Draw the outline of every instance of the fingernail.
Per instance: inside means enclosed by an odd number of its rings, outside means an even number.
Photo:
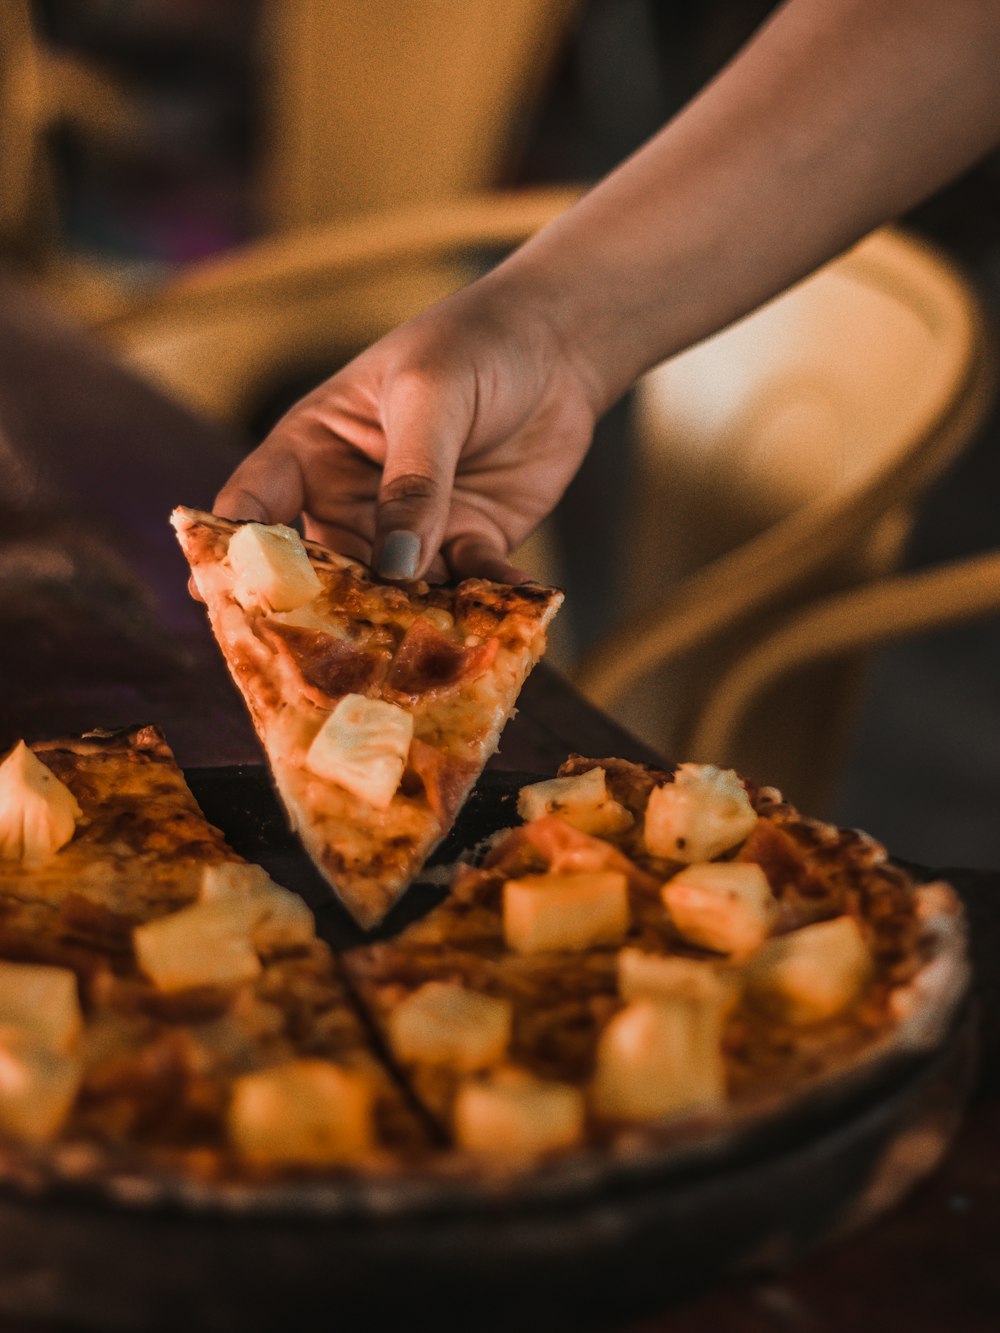
[[[378,559],[377,572],[382,578],[403,580],[415,578],[421,551],[421,539],[416,533],[406,530],[397,530],[389,533],[383,542]]]

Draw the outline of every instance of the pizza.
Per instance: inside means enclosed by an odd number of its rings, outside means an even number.
[[[159,731],[148,727],[16,747],[0,764],[0,1172],[7,1180],[139,1178],[212,1188],[278,1188],[282,1182],[381,1182],[380,1188],[504,1179],[516,1186],[595,1163],[664,1161],[681,1149],[710,1148],[822,1096],[837,1096],[904,1057],[934,1048],[948,1030],[968,985],[961,911],[946,883],[918,884],[868,836],[803,817],[775,791],[705,764],[658,770],[615,759],[569,758],[555,778],[525,785],[518,797],[519,820],[459,860],[446,899],[390,938],[331,953],[302,900],[236,855],[200,813]]]
[[[376,1172],[427,1150],[427,1131],[371,1049],[368,1032],[347,992],[339,962],[316,936],[313,916],[303,901],[228,849],[221,833],[204,820],[160,731],[148,726],[15,747],[0,766],[0,1168],[8,1177],[65,1176],[107,1179],[126,1171],[191,1180],[264,1171],[308,1160],[313,1166],[349,1160]]]
[[[525,679],[545,649],[545,630],[563,600],[560,591],[531,584],[513,587],[471,578],[454,587],[383,583],[361,564],[299,537],[290,527],[236,523],[182,507],[171,518],[228,667],[247,704],[287,815],[311,858],[357,922],[367,929],[381,922],[449,828],[489,757],[493,754]]]

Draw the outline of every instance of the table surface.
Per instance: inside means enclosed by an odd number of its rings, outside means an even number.
[[[207,630],[203,610],[187,595],[185,566],[166,518],[175,503],[206,507],[240,454],[241,443],[216,425],[198,419],[126,372],[97,340],[55,315],[33,291],[0,276],[0,752],[21,735],[31,738],[151,720],[162,725],[181,763],[190,766],[260,761],[259,748]],[[949,872],[971,910],[973,947],[984,1016],[981,1084],[953,1149],[939,1169],[878,1222],[771,1277],[736,1281],[636,1326],[627,1333],[851,1333],[996,1330],[1000,1323],[1000,1039],[1000,873]],[[493,766],[549,774],[569,751],[656,761],[656,754],[582,699],[556,674],[541,666],[529,681]]]

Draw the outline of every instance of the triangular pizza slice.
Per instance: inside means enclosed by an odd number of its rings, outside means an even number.
[[[231,522],[200,511],[178,507],[171,517],[227,664],[249,708],[287,815],[310,856],[359,925],[370,929],[383,919],[447,831],[497,743],[526,677],[545,650],[545,630],[563,600],[561,591],[532,584],[514,587],[474,578],[449,587],[419,582],[403,586],[380,582],[364,565],[299,537],[290,527]]]

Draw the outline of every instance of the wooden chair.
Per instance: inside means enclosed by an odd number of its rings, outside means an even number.
[[[787,680],[827,662],[836,666],[887,644],[930,631],[949,628],[983,616],[1000,613],[1000,552],[994,550],[928,568],[888,576],[820,599],[795,612],[723,672],[699,719],[689,747],[693,757],[732,752],[751,717],[766,715],[774,716]],[[832,738],[837,758],[846,736]],[[823,771],[829,771],[829,758],[824,756]]]
[[[60,234],[54,169],[49,157],[49,137],[55,126],[67,124],[99,144],[112,144],[140,133],[143,117],[134,99],[112,78],[85,59],[65,51],[50,50],[36,38],[29,0],[5,0],[0,30],[0,255],[46,286],[50,293],[84,318],[102,317],[127,299],[123,289],[95,264],[67,251]]]
[[[641,443],[631,521],[637,568],[622,589],[626,614],[575,673],[587,695],[672,755],[722,763],[780,786],[806,809],[823,812],[835,781],[864,666],[863,637],[850,644],[844,624],[807,609],[819,598],[867,586],[896,570],[918,499],[971,435],[991,398],[992,375],[989,343],[976,298],[951,264],[929,247],[895,230],[883,230],[740,323],[653,371],[639,387],[637,413]],[[835,661],[819,648],[825,630],[844,647]],[[862,590],[843,607],[868,605]],[[781,674],[780,689],[765,691],[765,684]],[[868,643],[880,641],[873,625]]]
[[[287,233],[354,216],[377,214],[405,204],[426,203],[490,189],[504,180],[521,147],[534,110],[579,5],[578,0],[389,0],[347,4],[319,0],[268,0],[261,6],[260,35],[262,148],[259,172],[261,206],[268,233]]]
[[[777,625],[824,595],[865,585],[895,570],[919,496],[968,438],[989,400],[987,343],[977,302],[954,268],[933,250],[896,230],[873,235],[819,273],[738,324],[647,374],[636,389],[633,502],[606,522],[629,524],[631,557],[620,567],[621,620],[583,664],[568,663],[583,691],[667,754],[712,759],[781,785],[806,808],[820,811],[833,778],[863,665],[860,654],[786,681],[771,708],[741,708],[717,725],[717,688]],[[341,294],[376,277],[403,290],[410,267],[510,248],[571,203],[575,191],[512,191],[408,208],[269,241],[215,262],[172,284],[144,308],[106,322],[104,331],[136,365],[193,403],[230,420],[239,419],[261,386],[304,365],[316,367],[343,338]],[[543,577],[558,577],[558,551],[549,528],[522,558]],[[399,303],[349,331],[367,341],[392,326]],[[586,600],[586,587],[569,587],[571,600]]]
[[[147,301],[100,323],[100,329],[135,367],[206,414],[230,422],[246,421],[257,402],[283,381],[300,379],[304,371],[331,373],[339,358],[367,344],[428,303],[426,273],[434,269],[442,292],[470,278],[487,253],[510,249],[568,206],[579,190],[559,188],[502,192],[410,206],[261,241],[198,266],[153,294]]]
[[[259,138],[253,190],[264,237],[300,237],[308,250],[309,227],[494,187],[512,170],[531,123],[531,117],[579,6],[574,0],[384,0],[348,5],[321,0],[262,0],[254,9]],[[89,323],[143,309],[150,293],[133,275],[70,252],[59,230],[48,135],[54,125],[66,122],[89,139],[110,142],[142,135],[142,115],[136,102],[89,59],[51,49],[34,28],[30,0],[4,0],[0,50],[0,255],[31,272],[53,298]],[[435,265],[411,266],[405,280],[340,285],[338,320],[343,351],[360,347],[380,321],[400,322],[411,308],[429,303],[461,279]]]

